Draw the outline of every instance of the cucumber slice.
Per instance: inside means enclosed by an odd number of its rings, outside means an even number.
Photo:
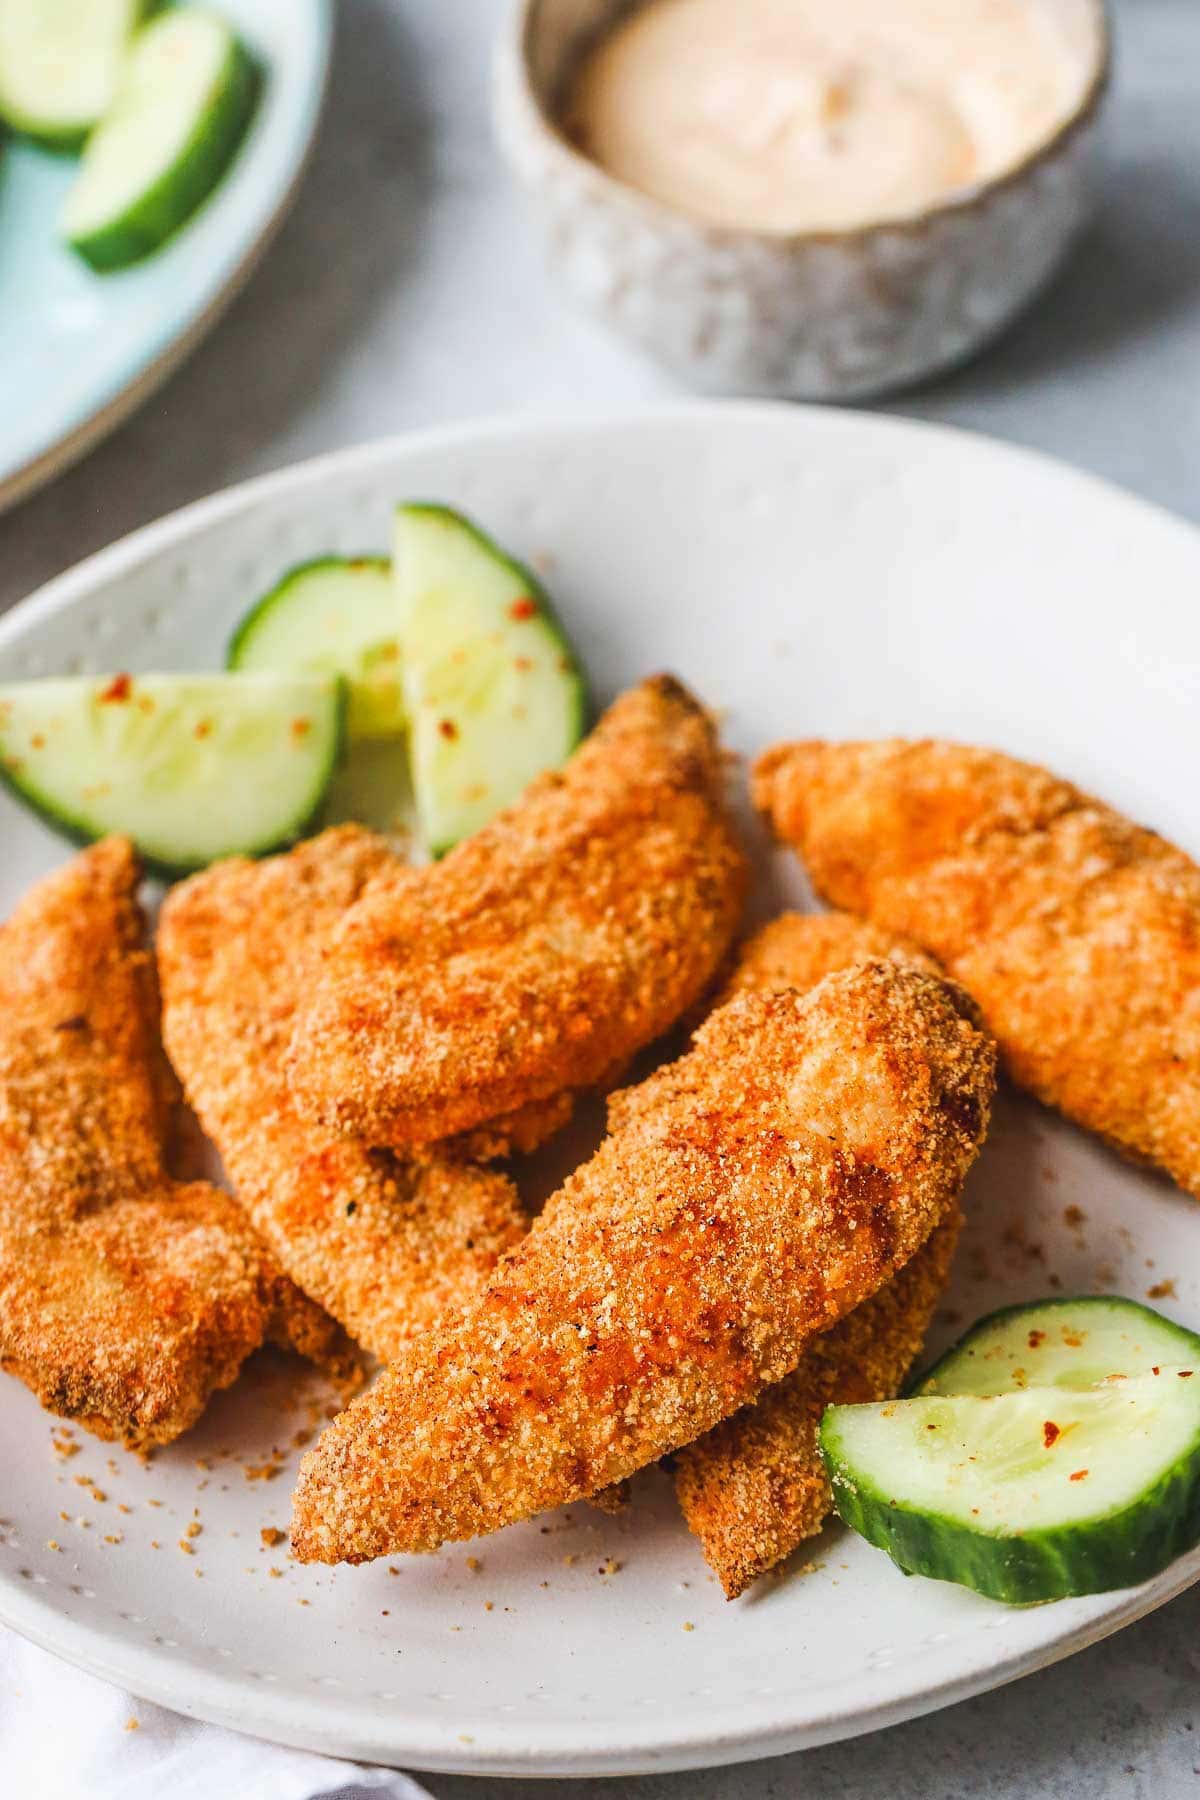
[[[394,738],[402,734],[405,720],[402,688],[397,603],[389,559],[378,557],[341,558],[328,555],[293,568],[241,621],[230,643],[226,662],[229,669],[338,673],[346,679],[348,690],[347,733],[351,742]]]
[[[1115,1296],[1051,1300],[1002,1309],[982,1319],[916,1383],[915,1394],[993,1395],[1029,1387],[1088,1388],[1114,1375],[1134,1376],[1158,1366],[1200,1366],[1200,1337],[1137,1302]]]
[[[114,832],[132,838],[147,861],[170,874],[195,869],[227,855],[264,853],[296,839],[319,809],[339,758],[344,707],[341,683],[336,677],[230,674],[222,675],[150,675],[40,680],[0,687],[0,777],[51,825],[77,840],[91,841]]]
[[[68,194],[61,221],[62,234],[71,247],[99,272],[122,268],[155,252],[194,214],[223,176],[248,125],[257,96],[257,71],[246,50],[223,20],[203,10],[186,6],[170,10],[146,26],[135,38],[111,108],[88,141],[77,180]]]
[[[0,0],[0,117],[12,128],[55,150],[75,150],[112,105],[133,34],[156,0]]]
[[[441,505],[409,504],[397,509],[395,562],[411,762],[418,815],[431,853],[440,856],[517,798],[534,777],[564,761],[584,734],[586,688],[573,651],[540,584],[463,516]]]
[[[1160,1371],[1085,1389],[1027,1389],[993,1397],[940,1395],[881,1404],[830,1407],[820,1426],[820,1444],[840,1517],[905,1571],[956,1582],[1008,1603],[1032,1603],[1129,1586],[1147,1580],[1200,1541],[1200,1369],[1160,1366]]]

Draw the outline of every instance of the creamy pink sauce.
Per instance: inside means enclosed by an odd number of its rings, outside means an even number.
[[[1046,140],[1080,103],[1094,68],[1097,48],[1079,13],[1043,0],[650,0],[601,39],[582,63],[567,109],[567,127],[589,155],[620,180],[703,222],[782,233],[850,228],[920,212],[967,185],[1001,174]]]

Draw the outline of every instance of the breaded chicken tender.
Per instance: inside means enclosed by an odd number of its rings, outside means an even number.
[[[821,1529],[832,1508],[832,1494],[818,1448],[817,1429],[825,1405],[891,1398],[898,1392],[919,1352],[949,1273],[962,1221],[955,1207],[905,1266],[875,1294],[811,1344],[794,1370],[748,1406],[675,1455],[675,1483],[683,1514],[730,1599]],[[807,915],[787,913],[770,922],[745,944],[723,997],[745,992],[808,991],[828,974],[868,957],[885,958],[936,973],[934,964],[912,945],[847,914]]]
[[[896,1396],[915,1363],[949,1276],[961,1226],[961,1214],[954,1208],[910,1261],[884,1286],[811,1344],[792,1373],[765,1391],[757,1400],[675,1455],[675,1487],[683,1514],[730,1600],[822,1529],[833,1507],[832,1491],[819,1450],[817,1432],[826,1405],[875,1401]]]
[[[1155,1164],[1200,1198],[1200,869],[1182,851],[1042,769],[993,751],[942,742],[892,740],[863,743],[782,745],[764,754],[755,771],[755,797],[779,836],[803,854],[817,888],[831,901],[917,940],[975,996],[1013,1080],[1134,1159]]]
[[[98,1434],[140,1448],[172,1440],[193,1423],[214,1391],[231,1384],[248,1354],[270,1334],[344,1370],[345,1345],[335,1326],[286,1283],[230,1197],[202,1183],[175,1184],[163,1169],[163,1147],[176,1091],[158,1041],[158,1007],[152,960],[142,947],[144,924],[136,899],[139,868],[127,841],[110,838],[35,886],[0,933],[0,1365],[26,1382],[43,1405]]]
[[[311,1126],[297,1115],[284,1075],[284,1056],[298,1002],[317,973],[323,939],[372,878],[395,861],[383,840],[356,826],[344,825],[267,861],[225,860],[173,889],[163,906],[158,942],[166,1046],[189,1100],[219,1151],[239,1200],[287,1272],[367,1349],[387,1360],[409,1336],[444,1319],[476,1296],[501,1253],[522,1236],[527,1224],[513,1185],[504,1175],[443,1157],[415,1163]]]
[[[995,1056],[958,989],[918,971],[875,961],[832,976],[809,994],[741,995],[709,1017],[682,1060],[651,1078],[657,1104],[614,1108],[619,1122],[594,1157],[571,1177],[531,1235],[499,1265],[478,1307],[457,1326],[413,1340],[368,1394],[340,1415],[304,1460],[294,1504],[293,1549],[303,1561],[357,1561],[471,1537],[605,1488],[713,1426],[793,1369],[814,1335],[829,1328],[900,1270],[951,1210],[987,1127]]]
[[[701,995],[718,970],[740,916],[748,870],[723,806],[721,757],[711,720],[678,683],[662,676],[645,682],[619,699],[563,770],[539,778],[516,804],[430,869],[392,871],[371,884],[334,934],[314,989],[298,1009],[290,1060],[290,1080],[301,1114],[332,1129],[403,1148],[441,1140],[552,1096],[611,1082],[636,1051],[660,1035]]]

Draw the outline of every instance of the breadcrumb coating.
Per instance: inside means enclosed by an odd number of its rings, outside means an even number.
[[[794,1367],[810,1341],[888,1281],[950,1212],[986,1129],[994,1071],[993,1047],[966,1016],[964,998],[948,984],[915,970],[877,961],[831,976],[810,994],[741,995],[709,1017],[683,1059],[654,1077],[655,1106],[614,1105],[618,1123],[595,1156],[571,1177],[535,1230],[497,1268],[478,1307],[453,1329],[428,1333],[405,1347],[374,1388],[338,1417],[303,1462],[294,1503],[293,1550],[303,1561],[356,1561],[472,1537],[607,1487],[715,1425]]]
[[[818,1447],[818,1427],[826,1405],[876,1401],[897,1395],[919,1354],[937,1305],[948,1280],[961,1225],[957,1208],[937,1226],[927,1241],[889,1282],[811,1344],[795,1369],[748,1406],[676,1454],[674,1483],[683,1514],[730,1600],[822,1529],[833,1507],[833,1494]]]
[[[675,1486],[683,1514],[730,1599],[822,1528],[832,1506],[832,1494],[817,1444],[817,1427],[826,1404],[888,1399],[898,1392],[918,1354],[948,1276],[961,1223],[955,1208],[894,1278],[825,1334],[815,1339],[794,1370],[759,1398],[675,1455]],[[911,944],[847,914],[805,915],[789,912],[768,923],[745,944],[722,997],[790,988],[806,993],[828,974],[866,958],[884,958],[935,972],[935,965]]]
[[[1041,768],[993,751],[943,742],[891,740],[865,743],[782,745],[766,753],[755,770],[755,797],[779,836],[802,852],[817,887],[830,901],[916,939],[975,996],[1013,1080],[1134,1159],[1154,1163],[1200,1198],[1200,867],[1174,846]]]
[[[345,1345],[331,1322],[288,1287],[231,1198],[202,1183],[176,1184],[166,1174],[162,1153],[175,1091],[158,1039],[153,961],[142,947],[144,922],[135,897],[140,872],[130,843],[112,838],[86,851],[35,887],[0,932],[0,1365],[26,1382],[43,1405],[98,1434],[140,1448],[172,1440],[195,1421],[213,1391],[231,1384],[245,1358],[271,1333],[344,1370]]]
[[[256,863],[239,858],[220,863],[174,888],[163,906],[158,941],[166,1047],[202,1125],[216,1145],[241,1203],[289,1275],[369,1350],[386,1361],[409,1336],[453,1314],[478,1293],[500,1254],[522,1236],[527,1225],[514,1186],[504,1175],[443,1157],[414,1162],[323,1131],[298,1117],[284,1074],[284,1057],[298,1003],[315,977],[325,937],[373,877],[395,861],[383,840],[354,825],[328,831],[287,854]]]
[[[712,722],[678,682],[659,676],[624,694],[563,769],[538,779],[517,803],[431,869],[392,871],[372,883],[335,932],[314,990],[298,1007],[289,1075],[300,1113],[331,1128],[402,1149],[441,1140],[548,1097],[601,1084],[676,1020],[710,983],[737,928],[748,872],[723,804],[721,758]]]

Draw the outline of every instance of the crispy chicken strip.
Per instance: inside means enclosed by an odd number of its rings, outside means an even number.
[[[195,1421],[213,1391],[231,1384],[245,1358],[270,1333],[329,1361],[345,1350],[335,1326],[285,1283],[231,1198],[202,1183],[174,1184],[163,1167],[163,1147],[175,1091],[157,1036],[157,999],[152,960],[142,947],[144,924],[135,896],[140,873],[130,845],[114,838],[92,848],[35,887],[0,932],[0,1363],[32,1389],[43,1405],[98,1434],[139,1448],[170,1441]]]
[[[721,757],[710,719],[678,683],[662,676],[634,688],[615,704],[562,772],[541,777],[520,801],[432,869],[391,872],[372,883],[335,933],[314,991],[299,1008],[289,1065],[300,1112],[330,1128],[401,1148],[437,1141],[566,1090],[598,1086],[671,1025],[711,982],[737,926],[747,869],[722,803]]]
[[[326,832],[289,853],[258,863],[233,858],[175,887],[163,906],[158,942],[165,1042],[190,1102],[221,1155],[239,1200],[289,1275],[370,1351],[387,1360],[408,1337],[455,1312],[478,1293],[500,1254],[524,1234],[525,1222],[514,1187],[504,1175],[445,1158],[412,1163],[311,1126],[297,1115],[284,1075],[283,1058],[298,1001],[315,976],[323,938],[376,874],[394,861],[383,840],[353,825]]]
[[[995,752],[940,742],[891,742],[783,745],[766,753],[756,768],[754,794],[779,835],[803,853],[818,889],[833,902],[919,940],[976,998],[1012,1078],[1134,1159],[1155,1163],[1200,1198],[1200,868],[1178,849],[1040,768]]]
[[[765,1391],[757,1400],[675,1455],[675,1486],[685,1518],[730,1599],[821,1529],[833,1505],[817,1443],[817,1427],[826,1404],[888,1399],[898,1392],[918,1354],[949,1273],[961,1220],[955,1207],[899,1273],[828,1332],[814,1341],[791,1374]],[[903,940],[845,914],[807,915],[788,913],[767,924],[744,946],[723,998],[742,992],[807,991],[830,973],[872,956],[936,971],[931,961]]]
[[[985,1131],[993,1079],[993,1047],[967,1016],[966,996],[936,978],[892,964],[870,963],[830,977],[810,994],[740,995],[703,1024],[688,1055],[651,1079],[660,1100],[652,1109],[629,1108],[593,1159],[569,1179],[546,1220],[499,1265],[479,1306],[453,1329],[426,1334],[407,1346],[372,1391],[340,1415],[303,1462],[294,1505],[293,1548],[304,1561],[358,1561],[470,1537],[594,1493],[707,1430],[793,1368],[809,1343],[901,1269],[950,1210]]]

